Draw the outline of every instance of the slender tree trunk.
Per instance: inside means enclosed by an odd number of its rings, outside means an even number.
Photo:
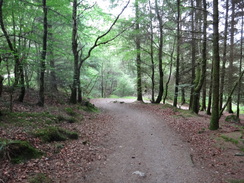
[[[211,69],[211,73],[210,76],[211,74],[210,83],[209,90],[208,95],[209,93],[208,98],[208,105],[206,113],[207,115],[211,115],[212,100],[212,96],[213,84],[213,65],[212,65]]]
[[[57,81],[56,74],[56,70],[54,57],[53,50],[53,40],[54,42],[52,30],[52,25],[49,25],[49,39],[51,40],[49,44],[49,48],[50,52],[49,51],[50,59],[50,76],[49,80],[50,86],[50,91],[56,93],[58,90]]]
[[[238,120],[240,121],[240,106],[241,94],[241,90],[242,82],[239,82],[238,89],[237,107],[237,113],[236,115]],[[242,65],[243,53],[243,39],[241,39],[240,54],[240,61],[239,72],[241,76]],[[243,8],[242,6],[242,16],[241,31],[241,38],[243,38],[244,26],[244,17],[243,12],[244,14]]]
[[[159,63],[159,91],[158,96],[155,102],[158,103],[160,103],[162,99],[164,90],[164,88],[163,83],[164,85],[163,79],[164,75],[162,65],[163,46],[163,25],[162,18],[159,11],[158,7],[157,0],[155,0],[155,9],[157,16],[157,17],[159,24],[159,29],[160,33],[159,40],[158,57]]]
[[[78,65],[79,59],[78,47],[77,38],[78,27],[77,22],[77,9],[78,3],[77,5],[77,0],[73,0],[73,10],[72,19],[73,23],[72,38],[72,48],[74,60],[74,70],[73,79],[73,83],[71,87],[71,92],[70,103],[75,104],[77,103],[77,98],[78,92],[77,94],[78,86],[78,81],[80,76],[79,75],[79,69]]]
[[[137,76],[137,101],[143,101],[142,94],[142,84],[141,67],[141,46],[140,33],[139,35],[140,31],[139,14],[139,7],[138,0],[135,1],[136,15],[136,34],[137,32],[136,39],[136,48],[137,52],[135,53],[137,53],[136,60]]]
[[[174,99],[173,106],[176,107],[177,107],[178,94],[179,88],[179,73],[180,57],[180,7],[181,3],[180,0],[177,0],[177,51],[176,66],[175,83]]]
[[[195,11],[194,0],[191,0],[192,11],[191,20],[191,32],[192,30],[191,37],[191,60],[192,68],[191,79],[192,77],[191,84],[192,85],[190,99],[190,103],[189,105],[191,111],[193,107],[193,101],[195,93],[194,92],[194,81],[196,77],[195,71],[196,57],[196,47],[195,30]]]
[[[219,127],[219,69],[220,65],[219,50],[219,31],[218,27],[219,21],[218,2],[218,0],[213,0],[213,32],[214,30],[213,37],[213,98],[212,113],[210,123],[210,130],[217,130]]]
[[[151,72],[152,70],[151,79],[152,84],[151,89],[152,89],[151,98],[151,102],[154,103],[155,101],[155,96],[154,98],[155,92],[155,70],[154,55],[154,50],[153,43],[154,45],[153,37],[154,39],[153,27],[153,23],[152,25],[153,20],[151,6],[150,0],[149,0],[150,12],[150,50],[151,66]]]
[[[227,44],[228,28],[228,18],[229,14],[228,16],[229,8],[229,0],[226,0],[226,8],[225,23],[224,36],[224,40],[223,57],[222,70],[221,74],[220,78],[221,76],[220,89],[220,109],[222,109],[223,101],[224,89],[225,77],[226,71],[225,66],[226,68],[227,54]]]
[[[230,92],[232,88],[233,84],[233,70],[234,54],[234,34],[235,28],[234,30],[235,22],[235,2],[236,1],[232,0],[232,7],[231,24],[231,29],[230,38],[231,36],[230,45],[230,58],[228,78],[229,79],[228,82],[229,89],[228,91]],[[232,106],[232,97],[231,97],[228,104],[227,109],[227,110],[229,113],[233,113]]]
[[[167,103],[166,102],[167,97],[168,93],[168,87],[172,73],[173,62],[173,58],[175,47],[175,40],[177,39],[174,39],[173,47],[170,57],[170,63],[169,76],[165,86],[165,92],[163,100],[163,104]]]
[[[219,118],[220,118],[223,112],[231,99],[234,92],[236,88],[241,81],[242,78],[244,74],[244,72],[243,70],[240,74],[239,78],[238,79],[235,83],[228,96],[226,104],[224,105],[219,114]]]
[[[44,30],[43,35],[43,45],[40,64],[41,65],[40,74],[40,83],[39,94],[39,98],[38,105],[40,106],[44,106],[44,99],[45,81],[45,71],[46,67],[45,64],[46,60],[47,46],[48,26],[47,17],[47,11],[46,0],[42,0],[43,4],[43,11],[44,15],[43,20],[43,26]]]
[[[206,87],[206,77],[205,80],[203,84],[202,93],[202,102],[201,111],[206,111],[207,108],[206,103],[207,92]]]

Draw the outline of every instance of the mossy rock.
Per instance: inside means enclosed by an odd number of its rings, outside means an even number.
[[[226,122],[230,122],[237,123],[239,122],[239,120],[236,115],[230,115],[226,117],[225,120]]]
[[[34,158],[38,158],[44,154],[29,144],[29,142],[25,141],[11,140],[3,139],[1,140],[0,141],[0,158],[3,159],[7,159],[11,160],[11,162],[16,163],[20,163]]]
[[[44,143],[45,142],[62,141],[64,141],[68,139],[78,139],[78,134],[75,132],[74,132],[60,128],[56,127],[51,126],[53,127],[49,127],[42,129],[37,130],[34,134],[36,137],[40,137]]]
[[[88,101],[84,100],[85,101],[82,101],[81,105],[81,109],[87,112],[98,112],[99,111],[97,107],[94,107],[96,106]]]
[[[47,176],[46,175],[42,173],[39,173],[29,179],[29,183],[53,183],[52,179]]]

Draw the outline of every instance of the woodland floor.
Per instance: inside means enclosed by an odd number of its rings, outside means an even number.
[[[43,113],[48,112],[54,116],[58,116],[62,115],[67,118],[67,114],[65,114],[65,109],[72,108],[76,114],[76,119],[81,120],[74,123],[69,123],[65,121],[58,123],[41,123],[42,118],[29,117],[31,122],[36,125],[26,127],[21,120],[16,122],[8,121],[7,115],[2,114],[0,124],[0,138],[24,140],[29,141],[32,145],[46,153],[40,159],[33,159],[23,163],[17,164],[12,164],[8,159],[0,160],[0,182],[6,183],[23,182],[30,182],[31,178],[41,174],[50,178],[51,182],[68,182],[73,183],[104,182],[108,183],[116,182],[120,183],[135,182],[173,182],[177,183],[184,182],[211,182],[215,183],[226,182],[244,182],[244,161],[243,150],[243,141],[236,144],[231,140],[243,135],[243,118],[241,124],[231,123],[226,123],[222,117],[220,124],[221,128],[216,131],[210,131],[208,128],[210,117],[204,114],[195,115],[183,110],[175,109],[167,105],[162,105],[144,104],[125,99],[121,100],[115,99],[97,99],[90,101],[101,109],[100,113],[88,112],[78,105],[73,106],[57,103],[49,96],[45,108],[40,108],[32,104],[35,96],[30,92],[26,98],[27,103],[22,104],[14,103],[14,112],[34,113],[32,112]],[[62,142],[43,143],[39,139],[32,136],[30,132],[32,128],[40,128],[48,124],[49,125],[60,126],[78,132],[79,136],[79,140],[70,140]]]

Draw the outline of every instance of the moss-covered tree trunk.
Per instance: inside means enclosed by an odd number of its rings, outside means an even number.
[[[210,130],[217,130],[219,127],[219,74],[220,66],[219,47],[219,32],[218,25],[219,23],[218,0],[213,0],[213,32],[214,30],[213,37],[213,96],[212,113],[210,123]]]
[[[206,51],[207,45],[207,9],[206,0],[203,0],[203,5],[204,9],[203,18],[204,22],[203,27],[203,38],[202,55],[201,70],[197,72],[200,72],[198,77],[195,82],[196,82],[195,84],[193,98],[192,107],[193,113],[194,111],[197,115],[200,109],[200,101],[199,103],[200,97],[200,92],[202,88],[203,84],[205,80],[206,74],[207,54],[207,49]]]

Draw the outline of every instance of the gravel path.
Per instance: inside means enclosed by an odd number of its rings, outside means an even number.
[[[114,103],[115,99],[100,99],[94,101],[95,105],[101,108],[105,112],[112,116],[113,129],[108,137],[104,142],[107,148],[111,149],[111,153],[107,155],[107,160],[104,162],[97,162],[92,169],[92,171],[84,177],[73,180],[73,182],[98,183],[185,183],[216,182],[204,169],[195,167],[191,159],[191,151],[189,146],[181,140],[179,136],[164,123],[164,120],[147,111],[137,109],[133,103],[128,104],[132,100],[123,100],[125,103],[118,102]]]

